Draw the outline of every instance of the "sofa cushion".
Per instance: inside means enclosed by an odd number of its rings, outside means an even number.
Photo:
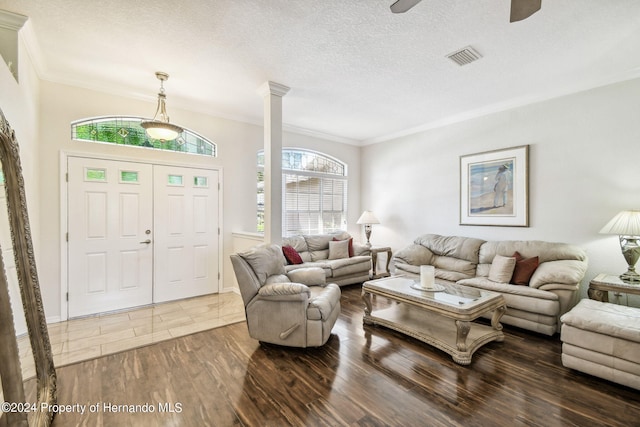
[[[289,245],[284,245],[282,248],[283,253],[289,265],[290,264],[301,264],[304,262],[303,261],[300,255],[296,250],[296,249]]]
[[[371,260],[370,256],[355,256],[353,257],[327,261],[327,265],[331,268],[332,272],[331,277],[340,277],[358,273],[364,273],[368,274],[371,266]]]
[[[529,240],[531,241],[487,241],[481,247],[479,253],[479,264],[487,264],[491,263],[493,258],[496,254],[506,256],[510,256],[517,251],[525,258],[539,256],[540,263],[558,260],[568,260],[587,261],[586,252],[579,247],[563,243]]]
[[[494,282],[501,283],[509,283],[512,277],[516,263],[516,258],[512,257],[505,257],[497,254],[494,258],[489,271],[488,279]]]
[[[476,265],[469,261],[447,256],[434,255],[432,264],[436,269],[436,277],[453,281],[474,277],[476,270]]]
[[[515,308],[520,310],[538,313],[550,316],[558,316],[560,304],[558,295],[552,292],[542,290],[529,287],[517,286],[506,283],[498,283],[491,281],[485,277],[476,277],[478,278],[466,279],[456,282],[459,284],[501,293],[504,297],[508,313],[510,308]]]
[[[466,260],[477,265],[479,252],[481,245],[486,241],[479,239],[466,237],[452,236],[443,236],[435,234],[427,234],[417,238],[413,243],[423,245],[437,255],[447,256]]]
[[[394,264],[401,264],[409,266],[432,265],[434,254],[427,248],[421,245],[413,243],[404,248],[401,249],[394,254]]]
[[[331,260],[349,258],[349,240],[337,241],[339,240],[333,240],[329,242],[329,252],[328,259]]]
[[[273,244],[263,244],[252,248],[245,252],[239,254],[251,267],[258,279],[261,285],[265,284],[267,278],[272,275],[285,274],[285,270],[284,266],[286,262],[280,246]]]
[[[307,244],[309,252],[312,252],[328,250],[329,246],[329,241],[331,241],[334,236],[327,234],[317,234],[313,235],[305,235],[303,236]]]
[[[512,256],[516,259],[516,263],[510,283],[517,285],[528,286],[531,277],[539,265],[539,257],[537,256],[528,258],[524,258],[517,250]]]

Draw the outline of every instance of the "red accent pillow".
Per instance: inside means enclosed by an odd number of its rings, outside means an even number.
[[[283,253],[289,265],[290,264],[301,264],[304,262],[303,261],[300,255],[293,247],[289,245],[286,245],[282,247],[282,249]]]
[[[349,238],[348,250],[349,256],[349,257],[353,257],[354,255],[353,242],[353,238]],[[341,240],[334,237],[332,240],[335,241],[339,241]]]
[[[516,259],[516,265],[512,276],[511,283],[517,285],[528,286],[531,277],[539,265],[539,258],[538,256],[525,259],[520,253],[516,251],[512,256]]]

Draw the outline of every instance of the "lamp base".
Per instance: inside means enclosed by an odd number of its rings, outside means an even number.
[[[364,226],[366,238],[366,245],[367,247],[371,247],[370,239],[372,230],[372,228],[371,224],[365,224]]]
[[[634,236],[619,236],[622,253],[628,265],[628,271],[619,276],[625,283],[636,283],[640,284],[640,275],[635,270],[635,265],[640,257],[640,244],[638,244],[638,238]]]
[[[626,283],[635,284],[636,284],[640,285],[640,274],[634,271],[630,270],[627,271],[619,276],[622,281]]]

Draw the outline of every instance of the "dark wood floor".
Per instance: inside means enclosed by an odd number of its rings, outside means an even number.
[[[564,368],[560,361],[561,345],[558,337],[547,337],[505,326],[506,337],[503,343],[492,342],[477,351],[470,366],[456,365],[448,355],[419,342],[380,327],[363,327],[359,285],[343,287],[342,313],[327,344],[318,349],[293,349],[260,344],[248,336],[245,322],[57,369],[60,404],[98,404],[100,409],[93,413],[58,413],[53,426],[287,426],[626,426],[640,426],[640,392]],[[110,412],[104,405],[142,405],[146,403],[154,409],[154,413],[144,413]],[[388,305],[387,299],[378,298],[376,304]]]

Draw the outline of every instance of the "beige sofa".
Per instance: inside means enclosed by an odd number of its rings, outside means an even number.
[[[640,390],[640,308],[617,305],[588,299],[583,299],[570,311],[561,317],[562,325],[561,335],[562,345],[562,362],[564,366]]]
[[[340,286],[359,283],[370,279],[371,257],[369,247],[354,242],[348,232],[341,231],[336,233],[309,235],[299,235],[283,239],[282,246],[290,246],[299,254],[302,264],[293,264],[286,262],[285,269],[288,272],[301,268],[317,267],[322,268],[325,272],[327,282],[335,283]],[[344,246],[351,239],[353,256],[350,256],[344,252]]]
[[[475,238],[426,234],[415,239],[412,244],[396,253],[393,260],[396,275],[404,275],[419,278],[420,265],[434,265],[437,281],[453,282],[477,288],[498,292],[504,296],[508,309],[502,319],[503,323],[549,335],[559,332],[561,327],[560,317],[576,304],[580,283],[586,273],[587,265],[587,256],[583,249],[568,244],[537,241],[487,241]],[[526,260],[538,257],[539,264],[529,279],[525,286],[508,283],[508,279],[496,280],[492,265],[495,259],[502,261],[513,256],[516,251]]]

